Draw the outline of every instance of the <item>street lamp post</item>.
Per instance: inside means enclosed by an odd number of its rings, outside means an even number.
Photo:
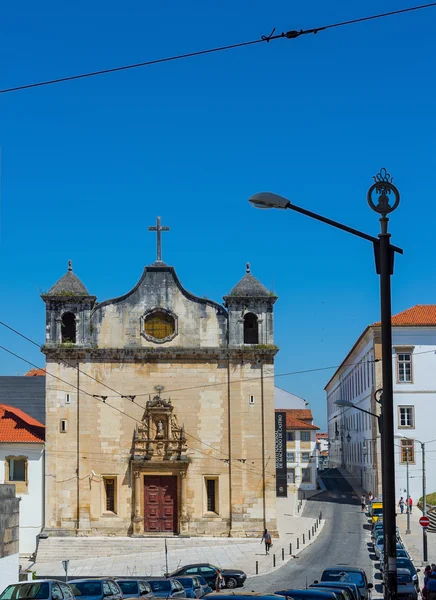
[[[393,448],[394,437],[393,418],[392,342],[391,303],[391,276],[393,272],[395,251],[402,254],[403,250],[390,244],[387,215],[398,207],[400,199],[399,193],[386,169],[382,169],[374,178],[374,183],[367,192],[367,201],[371,208],[380,215],[381,231],[377,238],[292,204],[286,198],[267,192],[257,193],[248,200],[257,208],[270,208],[289,209],[357,236],[373,243],[377,273],[380,277],[381,328],[383,386],[382,451],[384,455],[383,468],[383,482],[384,496],[383,500],[385,553],[387,569],[385,592],[386,598],[392,599],[396,597],[397,591],[396,562],[396,517],[395,494],[395,468]]]
[[[431,443],[436,441],[436,439],[425,442],[422,442],[419,440],[400,435],[394,436],[399,439],[406,439],[413,442],[417,442],[421,445],[422,459],[422,483],[423,505],[423,516],[427,516],[426,489],[426,471],[425,452],[425,448],[426,444]],[[428,559],[427,530],[427,527],[423,527],[423,563],[427,563]],[[408,521],[407,529],[410,530],[410,521]],[[407,447],[407,459],[409,449]],[[410,520],[410,515],[408,511],[408,517]],[[407,491],[407,495],[409,496],[409,491]],[[407,508],[409,511],[409,504]]]

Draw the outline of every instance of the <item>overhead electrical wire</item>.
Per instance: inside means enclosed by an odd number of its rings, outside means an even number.
[[[387,12],[334,23],[314,28],[303,30],[292,30],[275,35],[275,27],[269,36],[264,35],[258,39],[235,43],[197,51],[184,53],[156,59],[93,71],[47,80],[1,89],[0,94],[4,94],[34,88],[52,85],[82,79],[88,78],[165,63],[177,61],[195,57],[254,45],[272,41],[278,39],[294,39],[303,35],[314,34],[331,29],[342,27],[411,12],[427,9],[436,6],[436,2],[432,2]]]
[[[209,447],[216,452],[225,455],[227,459],[221,459],[206,453],[199,449],[189,446],[190,450],[200,453],[207,457],[223,462],[232,462],[232,468],[235,467],[243,470],[247,470],[257,474],[263,471],[259,468],[247,465],[241,466],[245,464],[241,460],[230,458],[231,456],[199,439],[185,431],[184,433],[204,445]],[[46,374],[72,387],[78,391],[92,398],[126,416],[130,419],[143,426],[143,422],[115,406],[106,402],[106,399],[103,399],[86,391],[79,387],[53,374],[46,371]],[[0,348],[11,355],[37,369],[42,370],[42,368],[9,349],[4,346],[0,345]],[[269,471],[269,475],[274,478],[275,474]],[[134,403],[141,408],[145,408],[141,405]]]

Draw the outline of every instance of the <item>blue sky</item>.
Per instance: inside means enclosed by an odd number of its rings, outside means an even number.
[[[172,231],[164,237],[163,259],[175,266],[185,288],[219,301],[243,275],[246,261],[251,261],[253,274],[280,296],[276,306],[276,340],[280,348],[275,369],[278,374],[339,364],[365,326],[379,318],[378,283],[371,244],[290,212],[254,210],[246,201],[253,192],[269,190],[285,195],[297,203],[375,235],[379,229],[377,217],[366,204],[366,192],[379,168],[386,165],[401,192],[402,202],[390,222],[394,242],[406,251],[397,261],[393,289],[393,311],[397,312],[418,303],[436,303],[435,218],[436,213],[434,35],[436,8],[320,33],[127,72],[0,96],[1,196],[0,283],[0,317],[38,341],[44,343],[44,305],[38,296],[66,272],[68,258],[91,293],[101,300],[125,293],[136,283],[144,266],[155,259],[155,237],[146,230],[159,214]],[[89,1],[33,3],[5,3],[0,10],[0,88],[257,38],[272,31],[307,28],[404,7],[410,3],[391,0],[358,2],[308,0],[297,2],[249,0],[135,2]],[[325,385],[333,370],[277,378],[277,384],[309,400],[318,424],[325,427]],[[37,349],[2,329],[0,343],[40,365],[44,360]],[[2,352],[0,356],[0,375],[25,373],[26,365]]]

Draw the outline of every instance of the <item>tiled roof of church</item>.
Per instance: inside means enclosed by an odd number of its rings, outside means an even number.
[[[247,262],[246,269],[246,273],[242,279],[234,286],[229,295],[231,297],[270,297],[274,295],[258,280],[251,274],[250,268],[250,264]]]
[[[45,436],[45,426],[41,423],[20,409],[3,404],[0,404],[0,442],[5,442],[16,443],[20,442],[27,443],[40,443],[44,442]]]
[[[73,262],[69,261],[68,272],[47,292],[47,296],[54,295],[89,296],[88,292],[84,285],[77,276],[73,273],[72,268],[72,263]]]
[[[36,368],[30,370],[24,375],[25,377],[44,376],[46,375],[46,373],[45,369]]]

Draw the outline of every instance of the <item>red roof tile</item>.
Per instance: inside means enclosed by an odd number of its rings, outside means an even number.
[[[392,316],[392,326],[436,326],[436,305],[416,305],[408,309]],[[380,322],[375,322],[373,326],[380,326]]]
[[[26,377],[35,376],[44,376],[46,375],[46,371],[43,369],[36,368],[28,371],[25,375]]]
[[[297,429],[316,430],[320,428],[307,422],[307,420],[313,421],[313,419],[311,410],[307,409],[276,409],[276,412],[286,412],[286,429]]]
[[[41,423],[26,413],[17,408],[9,406],[4,404],[0,404],[0,442],[10,442],[15,443],[19,442],[28,443],[39,443],[44,442],[45,436],[45,426]]]

